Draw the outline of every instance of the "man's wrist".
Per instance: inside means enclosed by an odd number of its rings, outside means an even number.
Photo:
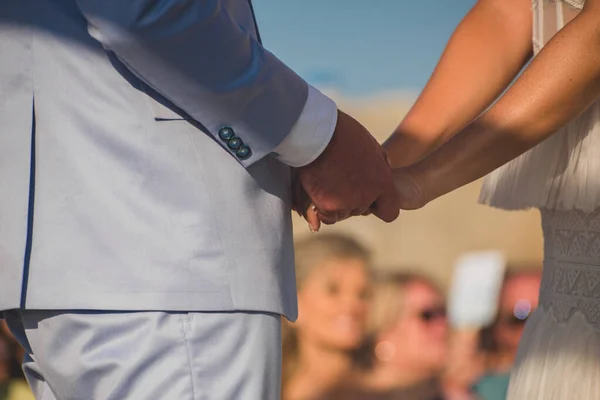
[[[305,105],[296,123],[288,135],[274,150],[279,160],[293,167],[301,167],[311,163],[320,156],[327,146],[331,139],[336,126],[337,118],[337,107],[335,102],[317,90],[317,89],[309,85],[309,91]]]

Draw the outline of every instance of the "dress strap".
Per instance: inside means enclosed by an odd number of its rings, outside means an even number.
[[[556,2],[556,12],[557,30],[563,29],[564,25],[564,19],[563,6],[563,2],[559,0],[557,1]]]

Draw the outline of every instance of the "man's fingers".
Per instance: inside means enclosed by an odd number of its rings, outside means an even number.
[[[311,205],[306,212],[304,216],[309,225],[310,230],[313,232],[318,232],[320,229],[321,222],[318,216],[318,212],[314,206],[315,205]]]
[[[351,217],[352,216],[354,216],[351,211],[342,211],[344,212],[339,212],[337,218],[337,222],[339,222],[347,219]]]
[[[387,192],[379,197],[376,201],[371,210],[375,216],[386,222],[392,222],[399,216],[400,210],[400,199],[398,194],[395,190]]]
[[[366,206],[368,207],[361,207],[353,209],[351,213],[350,212],[349,217],[363,216],[371,214],[370,206]]]
[[[327,213],[320,210],[319,210],[317,214],[320,221],[325,224],[328,225],[332,225],[339,221],[339,219],[337,213]]]
[[[316,202],[314,203],[316,206],[318,212],[318,216],[321,222],[328,225],[331,225],[335,223],[346,219],[350,217],[352,211],[350,208],[346,207],[340,202],[325,201],[320,204]]]

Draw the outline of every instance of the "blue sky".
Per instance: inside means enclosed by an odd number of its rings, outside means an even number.
[[[334,87],[348,95],[368,95],[384,91],[420,91],[433,69],[452,31],[473,5],[476,0],[253,0],[255,10],[264,45],[312,84],[318,87]]]

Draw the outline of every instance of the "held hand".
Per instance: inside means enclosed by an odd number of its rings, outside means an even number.
[[[419,183],[417,176],[408,168],[397,168],[392,170],[394,181],[400,200],[400,210],[414,210],[424,207],[428,202],[424,194],[424,189]],[[320,222],[317,210],[304,190],[295,173],[292,179],[293,208],[298,214],[306,220],[312,232],[317,232],[320,228]],[[369,209],[364,215],[371,214]]]
[[[400,200],[400,210],[415,210],[424,207],[429,201],[427,198],[425,187],[421,182],[419,176],[414,173],[410,168],[398,168],[393,170],[394,181]]]
[[[295,171],[298,182],[316,208],[316,211],[302,205],[300,214],[311,219],[316,215],[319,220],[326,224],[332,224],[350,217],[367,214],[371,212],[384,221],[390,222],[396,219],[399,213],[399,196],[395,189],[385,153],[377,142],[363,126],[351,117],[340,111],[333,137],[325,150],[314,162]],[[303,197],[298,195],[298,200]]]
[[[318,216],[318,211],[315,205],[311,201],[297,177],[297,173],[295,169],[292,169],[292,209],[297,212],[299,216],[303,217],[308,224],[311,232],[318,232],[321,226],[321,222]],[[389,166],[390,165],[390,161],[386,151],[384,151],[384,155]],[[361,215],[366,216],[371,214],[371,208]]]

